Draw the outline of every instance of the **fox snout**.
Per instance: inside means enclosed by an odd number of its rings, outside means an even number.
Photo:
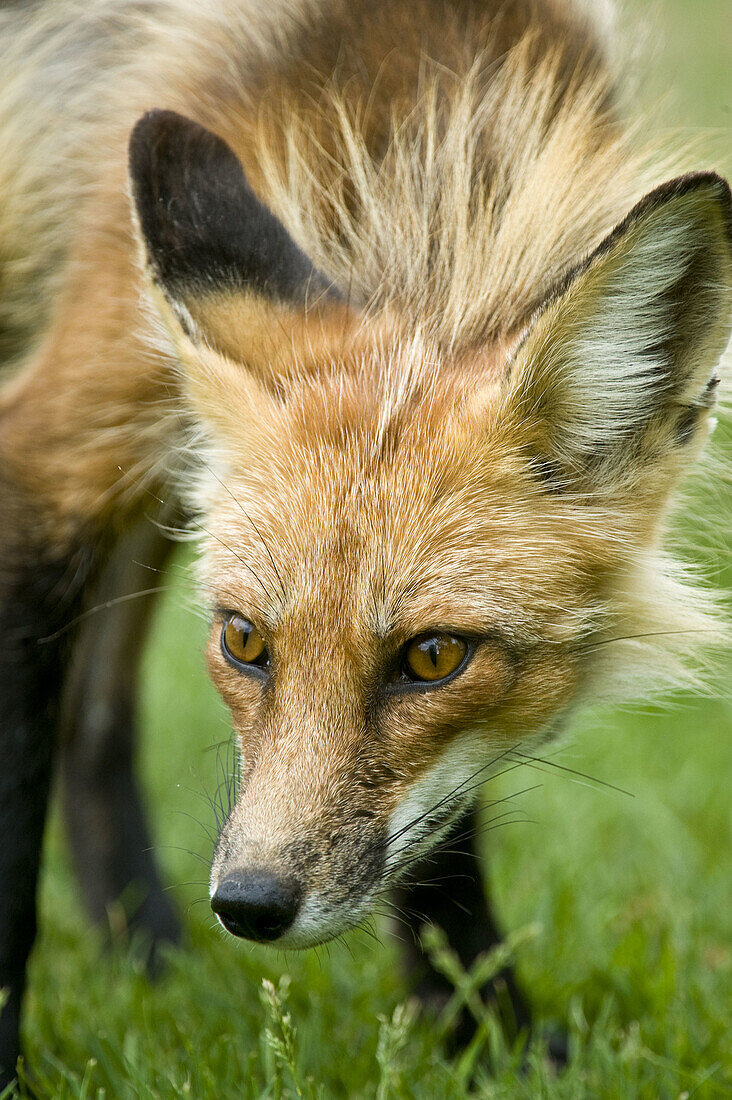
[[[480,733],[465,734],[443,748],[429,766],[408,780],[403,770],[379,768],[365,752],[346,752],[342,730],[339,745],[322,729],[302,737],[296,751],[268,739],[265,748],[260,742],[258,758],[242,769],[240,792],[220,835],[213,860],[210,884],[211,907],[225,930],[238,937],[283,948],[305,948],[326,942],[358,926],[371,914],[379,899],[444,837],[473,802],[476,774],[485,777],[495,761],[499,766],[506,752],[491,753]]]
[[[319,799],[313,790],[308,797],[302,787],[303,776],[284,766],[244,783],[242,792],[222,831],[213,860],[210,887],[211,907],[225,930],[244,939],[289,948],[303,948],[327,941],[355,926],[368,915],[383,885],[386,865],[384,831],[367,810],[360,811],[355,791],[350,800],[343,789],[331,790],[332,799]],[[312,772],[318,774],[317,762],[311,761]],[[300,761],[307,773],[306,761]]]
[[[369,914],[378,895],[384,872],[383,846],[376,837],[351,844],[337,842],[320,850],[295,842],[264,863],[239,852],[233,862],[226,855],[224,834],[217,850],[211,884],[211,907],[225,930],[240,938],[287,948],[303,948],[327,941],[355,926]]]
[[[211,908],[226,931],[241,938],[288,948],[303,948],[327,941],[358,924],[372,909],[382,877],[384,861],[380,844],[363,845],[360,855],[353,851],[349,854],[327,853],[332,870],[324,876],[308,874],[307,859],[300,861],[290,856],[290,871],[285,870],[287,855],[282,856],[268,865],[240,862],[231,870],[225,860],[221,871],[212,877]],[[325,861],[325,853],[312,853],[309,862],[316,865]]]

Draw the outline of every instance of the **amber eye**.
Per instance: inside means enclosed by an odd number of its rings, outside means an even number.
[[[468,646],[464,639],[446,634],[421,635],[412,640],[406,648],[404,659],[404,668],[407,675],[414,680],[426,682],[435,682],[448,677],[458,669],[467,654]]]
[[[252,665],[261,667],[266,663],[267,653],[264,639],[251,622],[237,614],[233,614],[226,621],[222,634],[222,647],[226,655],[241,664]]]

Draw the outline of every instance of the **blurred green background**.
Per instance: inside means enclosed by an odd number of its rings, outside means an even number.
[[[171,955],[169,971],[154,988],[123,945],[109,952],[80,909],[57,816],[47,842],[41,890],[41,936],[31,966],[25,1041],[44,1096],[106,1097],[243,1097],[311,1095],[330,1097],[462,1097],[468,1090],[469,1068],[445,1060],[430,1027],[391,1019],[406,994],[388,933],[378,943],[358,932],[345,943],[307,954],[279,955],[226,938],[214,924],[207,903],[206,879],[213,819],[204,791],[214,792],[229,720],[205,677],[201,655],[203,626],[190,609],[190,587],[183,583],[167,595],[148,647],[141,712],[145,735],[140,762],[161,862],[187,925],[186,945]],[[574,736],[552,759],[630,791],[628,795],[554,771],[515,773],[491,786],[490,797],[505,796],[539,781],[541,787],[514,800],[523,820],[487,834],[486,865],[505,928],[538,927],[517,954],[519,974],[541,1020],[570,1027],[572,1060],[564,1076],[556,1077],[537,1046],[525,1071],[493,1035],[494,1077],[479,1067],[471,1087],[484,1097],[732,1097],[732,707],[728,698],[675,698],[667,707],[605,711],[578,723]],[[635,0],[625,10],[642,29],[647,103],[664,96],[663,125],[683,128],[701,142],[700,165],[732,166],[732,0],[666,0],[654,6]],[[731,493],[718,478],[702,498],[704,522],[680,525],[712,582],[731,586],[729,539]],[[280,1011],[261,1001],[261,979],[290,975],[289,1002],[294,1039]],[[723,426],[718,451],[729,454],[731,437]]]

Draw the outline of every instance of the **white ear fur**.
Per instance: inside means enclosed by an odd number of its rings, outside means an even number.
[[[725,181],[711,173],[674,180],[646,196],[577,271],[571,274],[536,318],[515,355],[509,377],[511,399],[527,427],[533,423],[535,438],[551,470],[573,471],[626,466],[643,452],[643,438],[684,441],[693,434],[697,419],[714,404],[715,369],[729,338],[732,315],[732,221],[729,189]]]

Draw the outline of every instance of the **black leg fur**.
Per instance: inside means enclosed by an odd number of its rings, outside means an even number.
[[[0,1089],[13,1078],[18,1054],[18,1024],[27,960],[36,932],[36,885],[51,775],[59,698],[67,637],[43,642],[73,617],[79,593],[91,566],[92,556],[89,551],[77,551],[51,562],[25,548],[22,555],[0,544],[0,788],[0,985],[10,998],[0,1016]]]
[[[135,701],[138,667],[153,604],[152,595],[114,603],[120,597],[160,585],[161,575],[150,570],[162,569],[172,546],[149,521],[143,521],[121,537],[85,598],[86,606],[104,605],[102,610],[86,619],[80,631],[64,693],[62,725],[62,770],[64,809],[73,860],[89,913],[98,922],[111,921],[114,932],[138,930],[146,934],[150,963],[154,965],[158,943],[178,941],[180,929],[172,904],[163,889],[151,851],[152,844],[135,775]]]
[[[409,879],[394,891],[394,900],[399,911],[398,928],[408,973],[416,994],[425,1007],[434,1010],[444,1006],[452,992],[449,982],[435,970],[420,946],[419,932],[426,923],[440,926],[465,968],[469,969],[477,957],[500,942],[501,937],[487,900],[475,845],[476,813],[473,809],[462,819],[438,851],[417,865]],[[530,1029],[530,1013],[517,987],[513,971],[507,967],[482,992],[484,999],[495,1004],[507,1035],[511,1039]],[[466,1010],[460,1018],[453,1040],[456,1049],[466,1046],[475,1030],[472,1018]]]

